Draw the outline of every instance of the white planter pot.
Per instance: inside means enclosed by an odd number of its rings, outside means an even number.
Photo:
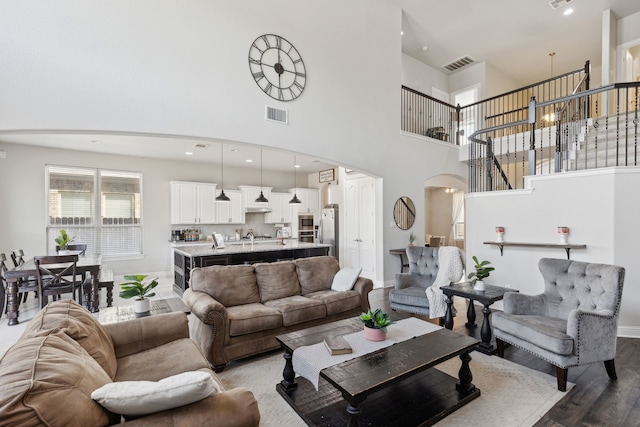
[[[150,311],[150,300],[146,298],[145,299],[139,300],[134,300],[134,312],[137,313],[146,313]]]
[[[485,285],[484,281],[478,280],[475,282],[474,289],[480,291],[484,291],[485,289]]]
[[[68,250],[59,250],[58,253],[58,255],[69,255],[70,253],[70,251]]]

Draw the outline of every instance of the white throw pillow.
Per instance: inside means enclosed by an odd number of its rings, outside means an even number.
[[[186,405],[203,399],[219,391],[215,382],[209,373],[202,371],[191,371],[168,377],[157,382],[149,381],[127,381],[108,383],[92,392],[91,398],[110,411],[117,414],[128,416],[140,416]]]
[[[334,277],[332,284],[331,289],[337,291],[346,291],[352,289],[360,274],[362,268],[345,267],[338,271]]]

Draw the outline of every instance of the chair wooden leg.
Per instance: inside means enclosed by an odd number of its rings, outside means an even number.
[[[445,321],[444,317],[440,317],[439,320],[439,325],[440,327],[444,327]]]
[[[616,373],[614,359],[610,359],[612,360],[603,361],[608,375],[610,379],[615,380],[617,380],[617,375]]]
[[[505,342],[497,338],[496,339],[496,344],[498,356],[501,358],[504,358],[504,356]]]
[[[557,382],[558,390],[562,392],[566,391],[567,378],[568,374],[568,368],[564,368],[556,367]]]

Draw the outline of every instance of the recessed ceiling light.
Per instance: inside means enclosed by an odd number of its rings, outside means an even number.
[[[294,168],[300,168],[300,165],[296,164],[295,166],[294,164]]]
[[[428,50],[428,46],[424,45],[421,49],[426,52]]]
[[[563,15],[567,16],[573,13],[574,11],[574,9],[572,8],[567,8],[563,13]]]
[[[248,159],[244,160],[248,163],[250,163],[254,161],[251,159]]]
[[[239,152],[239,150],[234,148],[234,149],[229,150],[232,152]]]
[[[187,151],[186,153],[185,151],[185,155],[191,156],[192,154],[193,156],[193,152],[191,152]]]
[[[91,140],[91,142],[95,144],[99,144],[101,142],[98,140]]]
[[[404,31],[401,31],[400,35],[401,34],[402,37],[404,35]]]

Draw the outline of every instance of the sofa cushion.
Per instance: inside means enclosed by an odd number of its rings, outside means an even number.
[[[293,296],[265,302],[265,306],[274,308],[282,314],[282,318],[283,326],[287,327],[293,325],[316,319],[322,318],[326,316],[326,309],[325,305],[322,301],[301,296]]]
[[[416,286],[400,289],[394,289],[389,292],[389,301],[392,303],[429,308],[429,302],[427,298],[425,288]]]
[[[247,305],[231,307],[227,309],[227,313],[229,321],[229,336],[238,336],[265,330],[273,329],[282,327],[282,315],[278,310],[266,306],[262,304],[245,304]]]
[[[128,381],[108,383],[96,390],[91,395],[92,399],[96,400],[100,405],[115,413],[127,416],[140,416],[175,408],[193,403],[203,399],[219,391],[211,375],[202,371],[190,371],[165,378],[159,381]]]
[[[256,282],[256,278],[253,266],[236,265],[232,266],[213,266],[201,268],[195,268],[191,273],[190,286],[193,290],[206,292],[226,307],[230,307],[238,305],[260,302],[260,296]]]
[[[264,263],[260,263],[254,264],[255,274],[260,294],[260,300],[262,303],[296,295],[300,295],[300,285],[296,271],[296,264],[292,261],[280,261],[282,262]]]
[[[327,315],[330,316],[338,313],[342,313],[353,309],[361,307],[361,300],[360,295],[357,291],[352,290],[341,292],[329,290],[324,291],[319,291],[305,295],[305,297],[322,301],[326,307]]]
[[[118,370],[115,381],[157,381],[170,376],[189,371],[201,370],[209,372],[209,367],[194,341],[189,338],[184,338],[169,342],[163,345],[118,358]],[[178,364],[176,358],[179,354]]]
[[[111,378],[89,354],[76,341],[60,330],[55,329],[32,334],[22,338],[8,350],[0,362],[0,414],[2,414],[2,425],[33,426],[37,425],[60,426],[83,425],[104,426],[119,422],[120,417],[110,413],[90,398],[90,394],[96,389],[111,382]]]
[[[570,336],[566,334],[567,326],[567,320],[543,316],[525,315],[517,315],[500,312],[492,313],[492,319],[493,327],[531,343],[536,343],[535,345],[543,348],[553,353],[561,355],[569,355],[573,354],[574,348],[574,339]]]
[[[315,257],[302,258],[295,260],[296,268],[297,273],[301,288],[301,294],[304,295],[313,292],[330,289],[335,275],[340,269],[340,265],[334,256],[319,256]]]
[[[79,344],[93,357],[112,379],[116,376],[117,362],[113,342],[111,336],[103,325],[87,310],[73,300],[60,300],[50,303],[35,316],[26,327],[23,337],[39,333],[40,331],[58,328]]]
[[[362,268],[345,267],[338,272],[335,276],[331,285],[331,289],[335,291],[347,291],[352,289],[360,274],[362,270]]]

